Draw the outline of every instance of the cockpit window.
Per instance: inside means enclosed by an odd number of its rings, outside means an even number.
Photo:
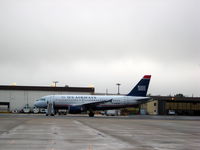
[[[45,99],[37,99],[39,100],[35,100],[38,101],[45,101]]]

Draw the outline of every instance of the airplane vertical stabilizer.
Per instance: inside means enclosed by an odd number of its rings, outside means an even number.
[[[145,75],[138,83],[130,92],[130,93],[127,94],[127,96],[144,96],[145,97],[147,93],[149,85],[150,79],[151,79],[151,75]]]

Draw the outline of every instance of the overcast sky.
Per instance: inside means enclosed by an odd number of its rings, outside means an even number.
[[[149,91],[152,95],[173,95],[179,93],[189,96],[200,96],[200,0],[0,0],[0,85],[9,85],[15,81],[19,85],[36,85],[48,86],[55,80],[59,81],[58,86],[63,86],[66,84],[70,86],[94,86],[97,92],[105,92],[107,87],[109,93],[116,93],[117,89],[116,82],[121,83],[121,93],[126,93],[146,74],[152,75]]]

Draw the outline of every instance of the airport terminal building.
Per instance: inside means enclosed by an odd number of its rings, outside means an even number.
[[[60,87],[40,86],[15,86],[1,85],[0,88],[0,112],[13,111],[20,111],[26,105],[33,107],[35,100],[39,99],[41,97],[48,95],[54,95],[58,94],[62,95],[66,94],[71,95],[69,94],[85,95],[89,95],[94,94],[95,89],[92,87],[93,88],[87,87]]]

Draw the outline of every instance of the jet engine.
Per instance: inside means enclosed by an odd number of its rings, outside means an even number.
[[[68,113],[73,114],[78,114],[84,111],[85,111],[85,107],[83,106],[69,106],[68,109]]]

